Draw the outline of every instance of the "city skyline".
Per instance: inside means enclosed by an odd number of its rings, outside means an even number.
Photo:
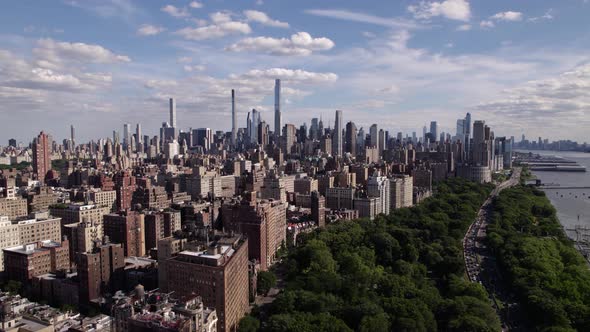
[[[78,142],[105,136],[125,123],[141,123],[146,133],[156,134],[170,98],[176,99],[179,129],[207,127],[231,131],[231,104],[228,97],[232,88],[236,91],[237,122],[242,128],[248,112],[255,108],[273,128],[273,81],[281,78],[281,123],[301,124],[315,117],[331,118],[335,109],[344,110],[344,123],[352,121],[366,130],[373,121],[392,131],[414,132],[431,119],[438,121],[440,131],[453,131],[457,117],[469,111],[476,118],[485,118],[500,135],[573,139],[582,142],[587,138],[582,129],[588,125],[589,101],[583,91],[590,80],[584,45],[589,35],[573,33],[589,24],[584,19],[590,8],[584,1],[519,3],[504,1],[482,4],[461,0],[431,1],[408,1],[391,4],[374,1],[362,5],[344,2],[338,6],[321,7],[309,1],[281,5],[270,1],[218,2],[194,1],[146,3],[122,1],[50,2],[30,4],[26,1],[9,3],[11,10],[2,13],[0,44],[0,120],[4,123],[27,122],[31,132],[12,126],[3,130],[0,139],[26,141],[42,130],[57,135],[74,123]],[[105,26],[104,31],[97,31],[92,26]]]

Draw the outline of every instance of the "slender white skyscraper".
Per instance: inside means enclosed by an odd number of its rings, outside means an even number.
[[[282,119],[280,107],[281,82],[280,79],[276,79],[275,82],[275,120],[274,133],[276,137],[280,137],[281,133],[281,125]]]
[[[232,138],[232,143],[235,147],[236,144],[237,138],[237,116],[235,106],[235,93],[234,89],[231,90],[232,116],[232,133],[231,140]]]
[[[170,122],[170,126],[174,128],[176,128],[176,106],[174,98],[170,98],[169,101]]]
[[[335,125],[334,130],[333,147],[333,151],[334,155],[339,157],[343,155],[343,133],[342,135],[343,130],[342,123],[342,111],[340,110],[336,110],[335,115]]]
[[[141,130],[141,125],[138,123],[136,127],[136,136],[137,152],[143,152],[143,148]]]

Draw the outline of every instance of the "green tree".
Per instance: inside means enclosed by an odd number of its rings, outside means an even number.
[[[241,319],[239,323],[238,330],[240,332],[257,332],[260,327],[260,321],[254,317],[247,315]]]
[[[277,280],[276,276],[273,272],[269,271],[260,271],[257,276],[257,290],[258,294],[262,294],[266,295],[269,291],[270,289],[276,285]]]

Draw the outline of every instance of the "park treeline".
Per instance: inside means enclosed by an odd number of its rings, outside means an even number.
[[[373,221],[363,219],[332,224],[325,229],[306,234],[302,244],[290,252],[283,264],[288,271],[286,288],[268,308],[255,311],[241,321],[240,331],[389,331],[500,331],[500,323],[483,286],[466,281],[462,249],[462,239],[469,225],[474,219],[480,206],[491,191],[492,186],[477,184],[460,179],[452,179],[438,184],[436,194],[416,207],[399,209],[387,216],[379,216]]]
[[[590,273],[589,268],[583,257],[576,251],[571,240],[567,238],[556,216],[556,212],[544,192],[530,186],[520,186],[505,190],[494,201],[494,209],[492,222],[488,227],[488,245],[497,258],[499,269],[509,285],[517,301],[522,307],[527,327],[532,330],[547,331],[590,331]]]

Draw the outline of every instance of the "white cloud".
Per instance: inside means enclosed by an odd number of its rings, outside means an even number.
[[[388,18],[357,12],[335,9],[313,9],[309,10],[306,10],[305,13],[316,16],[325,17],[349,21],[383,26],[392,28],[415,29],[422,27],[422,26],[412,21],[399,18]]]
[[[190,16],[190,14],[186,8],[182,8],[176,7],[172,5],[167,5],[163,7],[160,10],[174,17],[181,18]]]
[[[480,22],[480,27],[485,29],[490,28],[496,27],[493,21],[488,20],[484,20]]]
[[[80,43],[59,42],[51,39],[41,39],[37,41],[37,46],[33,51],[38,57],[50,63],[57,64],[67,61],[75,61],[83,63],[106,63],[129,62],[131,61],[128,56],[116,54],[109,50],[99,45]]]
[[[206,70],[206,67],[203,65],[192,65],[194,66],[189,65],[185,65],[184,67],[183,65],[183,69],[188,72],[194,72],[192,71],[200,72]]]
[[[332,49],[335,45],[333,41],[325,37],[313,38],[308,32],[299,32],[288,38],[258,37],[244,39],[227,47],[226,50],[235,52],[250,51],[266,53],[274,55],[299,55],[306,56],[311,54],[315,51],[323,51]]]
[[[134,17],[147,14],[145,10],[141,6],[137,6],[130,0],[110,0],[90,1],[86,0],[82,1],[72,0],[63,1],[64,4],[85,10],[103,18],[119,18],[128,22],[132,22]]]
[[[209,14],[213,24],[197,27],[198,28],[187,27],[176,31],[175,34],[179,35],[188,40],[202,40],[220,38],[228,35],[239,34],[250,34],[252,31],[250,27],[247,23],[233,20],[231,14],[227,12],[217,12]]]
[[[28,62],[7,51],[0,50],[0,87],[21,89],[72,92],[86,90],[94,90],[101,87],[108,86],[112,81],[111,74],[82,72],[76,67],[80,64],[77,60],[61,67],[55,66],[51,69],[37,66],[44,61]],[[65,58],[59,61],[60,64],[69,60]]]
[[[471,30],[472,26],[469,24],[464,24],[457,27],[457,31],[467,31]]]
[[[523,126],[534,129],[539,135],[549,132],[561,132],[566,131],[571,135],[586,135],[585,130],[590,124],[590,64],[585,64],[576,67],[571,70],[554,77],[530,81],[523,85],[504,91],[503,95],[496,99],[477,105],[474,109],[491,113],[495,119],[504,123],[508,126]],[[521,128],[508,128],[516,131]]]
[[[331,73],[312,72],[296,69],[297,70],[281,68],[272,68],[264,70],[251,70],[241,75],[231,75],[230,78],[252,78],[273,80],[274,79],[281,79],[287,82],[299,82],[314,83],[333,82],[338,79],[338,75]]]
[[[179,86],[177,82],[173,80],[168,80],[153,79],[146,81],[144,85],[146,88],[153,89],[157,89],[173,87]]]
[[[444,0],[446,1],[438,2],[422,1],[417,5],[411,5],[407,8],[409,12],[413,14],[416,19],[428,20],[433,17],[442,16],[448,19],[462,21],[469,21],[471,16],[470,3],[465,0]]]
[[[490,17],[491,19],[499,21],[513,21],[511,22],[517,21],[521,21],[523,17],[522,13],[520,12],[511,11],[507,11],[505,12],[500,12]]]
[[[147,24],[143,24],[137,31],[138,34],[142,36],[151,36],[156,35],[166,30],[165,28],[157,26]]]
[[[262,24],[264,25],[281,28],[289,28],[289,24],[287,22],[283,22],[276,20],[271,19],[266,13],[260,11],[252,10],[247,10],[243,12],[245,13],[244,14],[249,21],[257,22]]]
[[[531,17],[527,20],[530,22],[537,22],[545,20],[551,20],[554,18],[552,9],[549,9],[544,15],[536,17]]]
[[[174,33],[183,37],[188,40],[204,40],[209,39],[220,38],[232,34],[247,34],[251,33],[251,29],[248,24],[242,22],[233,21],[201,27],[195,28],[184,28]]]
[[[209,15],[213,23],[219,24],[220,23],[224,23],[232,21],[231,14],[228,12],[216,12]]]
[[[204,5],[200,2],[196,1],[192,1],[189,5],[189,7],[196,9],[202,8],[203,6]]]

